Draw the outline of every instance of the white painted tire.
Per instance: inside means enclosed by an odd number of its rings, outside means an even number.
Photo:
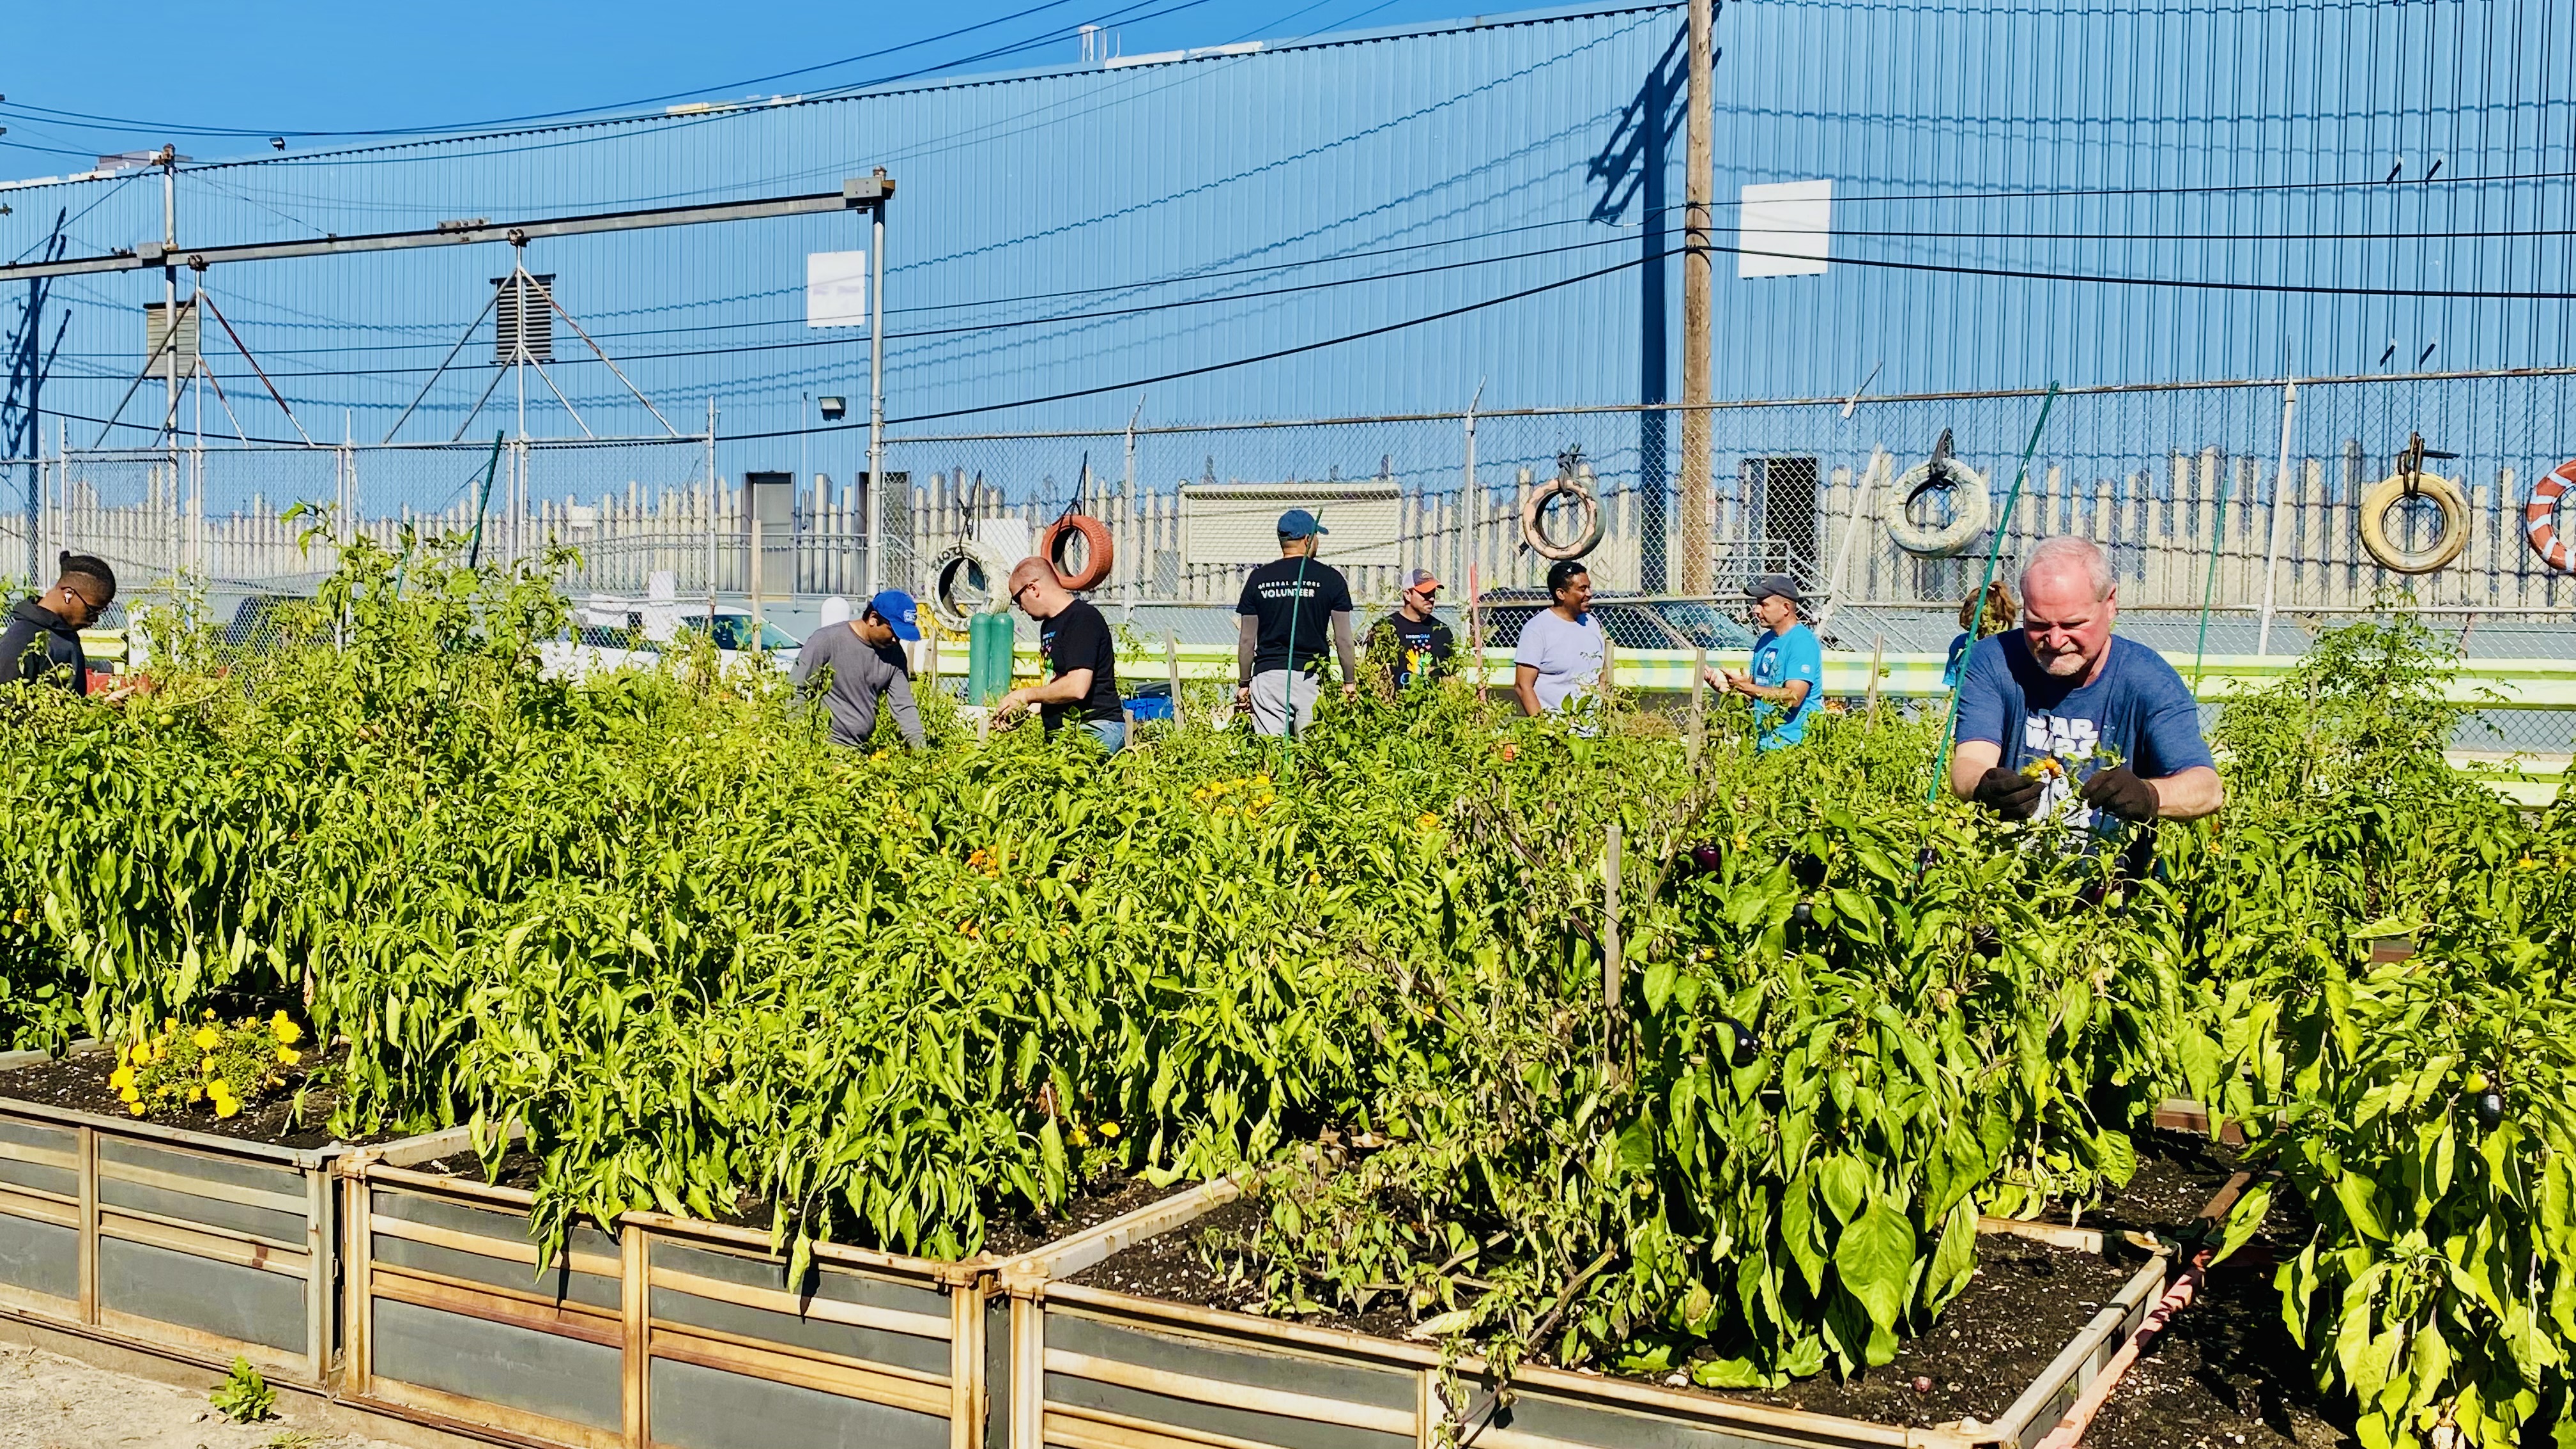
[[[2398,474],[2382,479],[2364,492],[2359,507],[2361,540],[2366,550],[2386,569],[2415,576],[2438,571],[2459,558],[2469,539],[2469,505],[2456,482],[2439,474],[2419,473],[2412,476],[2412,495],[2431,501],[2442,514],[2442,529],[2432,542],[2419,549],[2405,549],[2388,535],[2386,514],[2410,493],[2408,475]]]
[[[1988,527],[1993,513],[1988,478],[1952,457],[1941,461],[1939,478],[1935,480],[1930,461],[1902,473],[1890,489],[1882,508],[1882,520],[1893,542],[1907,553],[1930,557],[1950,557],[1965,551]],[[1954,498],[1951,522],[1939,527],[1915,523],[1909,516],[1909,507],[1923,492],[1945,488]]]
[[[1562,561],[1582,559],[1597,547],[1605,533],[1601,505],[1582,479],[1558,477],[1532,490],[1522,509],[1521,524],[1525,545],[1532,551],[1552,560]],[[1549,537],[1544,526],[1549,503],[1562,496],[1577,510],[1579,520],[1574,538],[1561,544]]]
[[[966,633],[976,613],[999,612],[1009,604],[1004,591],[1012,565],[978,542],[962,540],[935,555],[926,568],[926,601],[935,620],[952,633]],[[963,597],[976,586],[973,578],[980,574],[985,601],[979,606],[970,606]]]

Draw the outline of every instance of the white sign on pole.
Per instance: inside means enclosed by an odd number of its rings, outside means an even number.
[[[1740,191],[1738,276],[1744,278],[1825,274],[1830,244],[1831,180],[1814,181],[1744,185]]]
[[[809,253],[806,298],[808,327],[866,326],[868,319],[868,252],[859,251]]]

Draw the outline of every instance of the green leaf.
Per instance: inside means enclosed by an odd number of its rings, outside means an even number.
[[[2346,1172],[2339,1175],[2334,1185],[2335,1197],[2356,1230],[2366,1237],[2379,1242],[2389,1241],[2390,1233],[2376,1199],[2376,1190],[2373,1184],[2353,1173]]]
[[[1941,1234],[1921,1286],[1921,1301],[1926,1310],[1936,1312],[1968,1284],[1976,1263],[1977,1216],[1971,1202],[1963,1198],[1952,1207],[1944,1219]]]
[[[1818,1182],[1824,1201],[1839,1223],[1850,1223],[1861,1209],[1866,1198],[1869,1182],[1868,1170],[1848,1154],[1836,1153],[1824,1158],[1819,1167]]]
[[[1847,1226],[1835,1248],[1834,1263],[1843,1286],[1866,1307],[1874,1324],[1882,1328],[1892,1327],[1903,1311],[1910,1291],[1917,1241],[1911,1220],[1883,1199],[1873,1199],[1861,1214]]]
[[[1647,1010],[1653,1014],[1661,1014],[1670,998],[1678,972],[1678,965],[1668,958],[1649,965],[1643,974],[1643,986]]]
[[[2212,1259],[2212,1264],[2223,1261],[2245,1243],[2260,1229],[2271,1206],[2273,1185],[2268,1179],[2257,1181],[2246,1188],[2231,1207],[2225,1222],[2219,1247]]]

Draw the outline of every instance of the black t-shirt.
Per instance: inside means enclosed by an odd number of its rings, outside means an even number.
[[[1352,604],[1346,579],[1337,569],[1310,558],[1286,557],[1256,567],[1247,578],[1238,606],[1237,615],[1257,618],[1255,674],[1291,668],[1309,669],[1326,655],[1331,614],[1350,612]]]
[[[1454,653],[1454,636],[1449,627],[1435,618],[1415,623],[1398,610],[1377,627],[1382,631],[1390,631],[1394,636],[1396,653],[1393,663],[1392,683],[1399,690],[1408,687],[1417,677],[1438,678],[1448,674]]]
[[[1039,624],[1040,652],[1051,667],[1051,678],[1060,678],[1073,671],[1088,668],[1093,672],[1089,691],[1079,702],[1043,704],[1039,710],[1048,731],[1068,717],[1088,721],[1120,721],[1125,717],[1116,679],[1113,638],[1102,614],[1091,604],[1077,598],[1058,614]]]

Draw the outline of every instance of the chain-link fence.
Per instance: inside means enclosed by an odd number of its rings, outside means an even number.
[[[0,513],[0,573],[61,546],[96,552],[143,579],[186,573],[231,588],[308,588],[348,538],[481,528],[486,555],[513,559],[558,542],[581,553],[567,590],[637,595],[663,576],[678,593],[790,599],[860,592],[872,578],[927,591],[931,563],[954,544],[983,540],[986,559],[1028,551],[1056,517],[1078,508],[1107,527],[1115,558],[1096,595],[1130,608],[1231,603],[1245,571],[1277,552],[1270,523],[1288,506],[1315,509],[1331,531],[1324,550],[1368,603],[1390,601],[1411,569],[1430,569],[1455,596],[1537,591],[1551,560],[1541,544],[1572,542],[1597,510],[1599,538],[1585,556],[1600,591],[1732,602],[1751,576],[1786,571],[1807,585],[1829,630],[1849,643],[1919,614],[1936,621],[1974,586],[1999,531],[2004,575],[2040,536],[2073,531],[2100,540],[2114,557],[2127,611],[2208,610],[2216,653],[2292,648],[2302,618],[2351,613],[2400,590],[2431,617],[2476,617],[2489,639],[2576,606],[2576,579],[2526,544],[2526,513],[2576,452],[2569,371],[1994,394],[1731,403],[1710,410],[1706,468],[1685,466],[1678,409],[1613,408],[889,439],[873,536],[866,478],[725,473],[720,438],[386,447],[203,447],[62,456],[0,467],[12,479],[33,475],[36,512]],[[2388,488],[2412,444],[2421,446],[2421,487]],[[2428,572],[2403,573],[2378,556],[2439,560]],[[2026,484],[2014,495],[2016,464],[2038,430]]]

